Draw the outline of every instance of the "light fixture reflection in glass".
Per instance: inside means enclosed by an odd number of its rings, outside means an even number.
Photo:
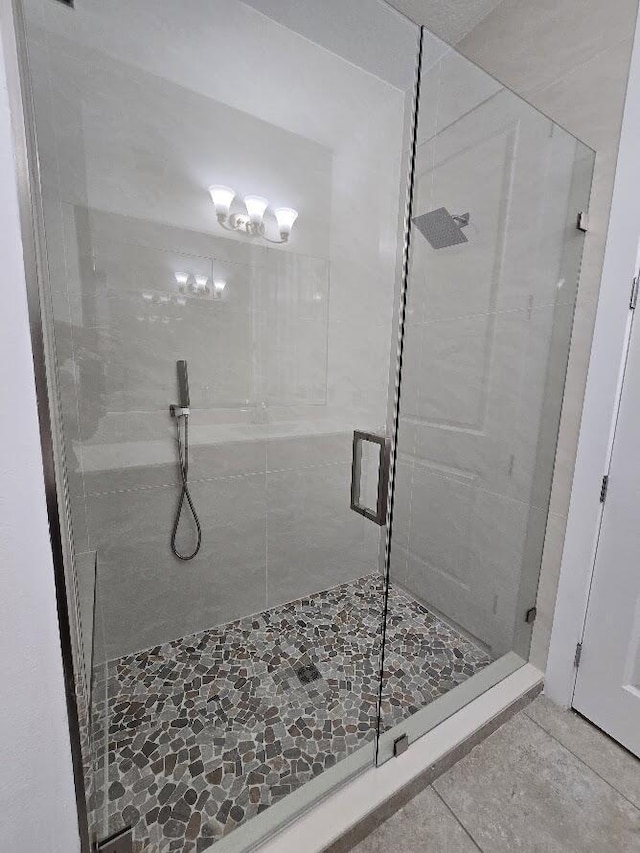
[[[213,281],[214,293],[215,298],[221,298],[223,293],[226,286],[226,281],[219,279]]]
[[[196,290],[201,291],[206,290],[208,281],[208,277],[205,275],[195,275]]]
[[[276,208],[274,212],[281,238],[285,241],[287,240],[291,232],[293,225],[298,217],[298,213],[295,209],[289,208]]]
[[[244,196],[241,203],[236,201],[236,211],[230,214],[231,204],[239,195],[229,187],[221,185],[212,185],[209,190],[215,208],[218,224],[225,230],[242,233],[251,238],[261,238],[270,243],[279,244],[288,242],[294,225],[298,217],[298,211],[289,207],[272,208],[267,198],[251,194]],[[277,240],[270,232],[274,231],[271,222],[274,218],[277,224],[278,234]],[[265,215],[268,210],[270,214],[265,221]],[[243,204],[246,213],[240,209]]]
[[[224,219],[228,216],[231,205],[236,194],[234,190],[228,187],[221,185],[214,185],[208,188],[214,205],[217,216]]]
[[[252,195],[244,196],[244,201],[250,221],[253,225],[260,226],[262,223],[265,211],[268,205],[268,200],[263,197]]]
[[[189,278],[189,273],[181,272],[176,272],[175,275],[176,282],[178,283],[180,290],[184,290],[188,282]]]

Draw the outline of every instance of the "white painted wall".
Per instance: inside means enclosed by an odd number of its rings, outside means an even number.
[[[0,704],[0,821],[3,849],[12,853],[75,853],[79,846],[68,735],[52,563],[45,500],[28,321],[4,56],[0,43],[0,256],[2,260],[2,310],[0,314],[0,529],[0,677],[2,685]]]

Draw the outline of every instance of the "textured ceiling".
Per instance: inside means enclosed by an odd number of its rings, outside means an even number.
[[[474,28],[480,21],[500,4],[501,0],[386,0],[389,4],[417,23],[425,26],[433,33],[449,44],[455,44]]]

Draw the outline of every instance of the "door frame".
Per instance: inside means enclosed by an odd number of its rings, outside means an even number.
[[[576,680],[575,653],[583,634],[593,573],[602,511],[600,492],[603,477],[608,471],[632,317],[629,302],[633,279],[638,270],[640,229],[640,156],[637,149],[640,136],[640,27],[637,27],[632,52],[598,304],[587,379],[569,509],[545,680],[545,692],[554,702],[566,708],[571,706]]]

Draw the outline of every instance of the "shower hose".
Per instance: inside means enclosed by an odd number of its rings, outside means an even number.
[[[174,555],[180,560],[188,561],[194,558],[200,551],[202,535],[201,526],[190,492],[188,484],[188,460],[189,454],[188,415],[184,414],[176,417],[177,440],[182,486],[171,538],[171,548]],[[186,501],[194,520],[197,533],[197,540],[194,550],[188,554],[181,553],[176,546],[176,538],[181,517]],[[182,437],[181,422],[183,422],[184,442]]]

